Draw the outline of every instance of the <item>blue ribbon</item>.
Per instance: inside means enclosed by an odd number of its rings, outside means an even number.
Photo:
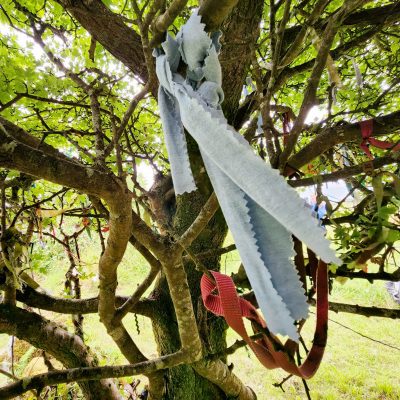
[[[271,331],[298,340],[298,333],[293,321],[308,317],[308,307],[304,291],[292,260],[294,256],[292,234],[303,242],[326,262],[341,263],[330,248],[323,231],[297,194],[278,173],[257,156],[243,137],[229,126],[220,108],[223,98],[221,69],[218,58],[219,46],[217,33],[211,37],[206,32],[196,11],[182,28],[174,40],[170,35],[162,45],[163,51],[156,50],[156,70],[160,82],[159,95],[159,107],[176,195],[196,190],[187,150],[184,128],[197,141],[208,174],[233,237],[260,307]],[[178,65],[182,60],[187,66],[186,77],[177,73]]]

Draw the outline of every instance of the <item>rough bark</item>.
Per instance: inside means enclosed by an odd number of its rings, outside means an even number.
[[[82,1],[64,0],[57,0],[57,2],[63,6],[95,39],[99,43],[107,50],[118,60],[128,67],[132,72],[145,82],[148,76],[140,35],[138,34],[125,23],[121,17],[113,12],[99,0],[86,0]]]
[[[354,12],[345,18],[342,24],[342,28],[352,27],[356,25],[365,26],[376,26],[384,23],[389,17],[398,18],[400,15],[400,5],[399,2],[380,7],[374,7]],[[284,40],[286,45],[290,45],[301,30],[303,26],[298,25],[285,29]],[[322,29],[326,26],[327,20],[321,19],[314,24],[318,29]]]
[[[222,87],[225,95],[225,99],[222,105],[226,118],[231,125],[236,126],[236,113],[238,108],[243,86],[247,75],[252,54],[255,50],[256,43],[259,33],[259,26],[262,16],[262,12],[263,2],[258,0],[254,1],[249,1],[240,1],[234,11],[225,21],[223,25],[221,42],[222,46],[220,57],[220,61],[222,69],[223,83]]]

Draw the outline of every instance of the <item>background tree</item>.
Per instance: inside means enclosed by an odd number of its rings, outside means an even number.
[[[161,43],[167,30],[176,32],[198,4],[193,1],[138,1],[126,2],[91,0],[9,1],[0,5],[0,90],[0,153],[2,206],[0,287],[4,294],[0,306],[0,332],[14,335],[51,354],[69,368],[80,367],[67,373],[56,372],[0,389],[0,397],[6,398],[53,383],[77,381],[86,399],[115,399],[120,397],[112,378],[140,373],[147,375],[151,399],[225,399],[232,395],[245,400],[256,397],[229,369],[226,358],[225,323],[219,318],[208,318],[200,300],[199,282],[203,268],[218,269],[220,256],[234,247],[222,248],[227,230],[195,143],[188,137],[190,159],[198,191],[175,197],[157,109],[157,84],[152,49]],[[208,31],[222,30],[220,61],[223,69],[224,113],[230,124],[240,131],[264,160],[291,178],[288,183],[294,187],[317,186],[316,204],[326,203],[327,215],[324,220],[345,264],[331,275],[400,281],[400,269],[388,273],[387,266],[394,263],[395,245],[399,238],[399,190],[398,149],[400,120],[399,105],[399,2],[386,1],[317,1],[202,0],[199,12]],[[66,278],[66,298],[55,298],[41,292],[35,278],[45,271],[29,271],[29,263],[39,246],[29,251],[30,244],[48,237],[61,244],[67,250],[69,266]],[[97,368],[98,361],[83,341],[82,315],[96,312],[130,366]],[[80,235],[84,230],[99,235],[99,297],[82,299],[77,265]],[[117,296],[117,269],[128,245],[133,247],[148,261],[149,273],[128,298]],[[123,323],[129,311],[151,318],[159,358],[148,360]],[[350,194],[333,205],[320,189],[323,182],[335,182],[344,178]],[[371,157],[363,149],[372,139],[362,139],[360,120],[373,119],[371,137],[386,140],[385,150],[371,145]],[[73,315],[74,334],[31,308]],[[151,189],[145,189],[138,178],[138,168],[144,164],[153,169],[155,180]],[[392,311],[357,308],[336,304],[337,309],[376,315],[394,315]],[[379,272],[371,274],[364,269],[370,259],[380,264]],[[245,288],[246,280],[241,269],[235,278]],[[358,198],[354,206],[346,200],[351,196]],[[153,284],[151,297],[142,296]],[[304,278],[308,272],[306,266],[299,272]],[[67,227],[79,224],[71,233]],[[17,301],[30,309],[18,308]]]

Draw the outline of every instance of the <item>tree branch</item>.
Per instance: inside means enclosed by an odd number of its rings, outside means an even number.
[[[70,159],[52,147],[41,142],[17,126],[0,116],[0,166],[15,170],[71,188],[102,198],[110,205],[119,207],[119,203],[128,195],[121,181],[114,176],[91,167],[84,166],[73,159]],[[130,210],[129,212],[132,216],[133,224],[131,228],[136,239],[146,247],[160,253],[164,251],[164,246],[157,237],[138,215]],[[121,221],[122,214],[116,221]],[[119,231],[119,237],[123,231]]]
[[[201,260],[218,256],[228,253],[235,250],[237,245],[233,244],[226,247],[212,250],[210,250],[195,254],[196,258],[200,260]],[[183,257],[184,261],[191,259],[189,255],[186,255]]]
[[[134,95],[123,117],[119,127],[117,129],[116,134],[112,141],[109,144],[104,151],[104,157],[108,156],[119,141],[121,136],[125,129],[132,115],[138,104],[144,97],[148,93],[149,89],[147,83],[139,92]]]
[[[119,60],[144,82],[146,82],[148,77],[146,65],[140,35],[135,32],[132,28],[128,27],[120,16],[112,12],[101,0],[82,1],[58,0],[56,1],[77,20],[96,40],[118,60]]]
[[[299,53],[304,40],[305,39],[310,28],[316,23],[326,7],[330,0],[319,0],[315,5],[313,10],[308,19],[301,28],[297,35],[284,56],[281,62],[281,66],[285,66],[291,63]]]
[[[345,18],[342,23],[342,27],[351,27],[356,25],[365,26],[371,26],[384,24],[388,18],[400,18],[400,5],[397,1],[390,4],[379,7],[368,8],[363,10],[357,11],[352,13]],[[284,41],[286,45],[294,43],[297,36],[303,28],[303,26],[296,25],[285,30]],[[328,20],[317,20],[314,25],[320,29],[325,29]]]
[[[23,310],[19,308],[0,304],[0,332],[15,336],[26,341],[36,347],[44,350],[48,353],[52,355],[61,362],[68,368],[76,368],[79,370],[83,367],[93,367],[97,365],[96,360],[85,345],[80,338],[68,332],[56,324],[45,319],[37,314]],[[80,384],[86,400],[96,400],[100,399],[115,400],[119,398],[117,394],[117,389],[112,381],[105,380],[80,383]],[[1,396],[4,389],[0,389],[0,398],[10,398]],[[25,378],[18,383],[26,383]],[[33,389],[33,387],[27,389]]]
[[[240,400],[256,400],[256,395],[250,387],[244,385],[230,369],[227,365],[220,360],[201,360],[191,365],[197,373],[212,382],[219,387],[230,397]]]
[[[155,236],[147,226],[143,228],[144,222],[131,209],[131,196],[123,181],[119,181],[114,177],[91,168],[89,169],[77,164],[51,156],[13,140],[8,131],[14,132],[17,127],[0,117],[0,123],[3,123],[0,130],[0,166],[6,166],[36,176],[101,197],[106,200],[110,207],[110,216],[109,221],[110,229],[106,248],[99,261],[99,272],[100,286],[98,310],[100,318],[124,355],[132,362],[143,361],[145,358],[136,345],[122,324],[114,321],[115,307],[115,293],[117,285],[117,268],[122,258],[133,229],[137,239],[147,247],[152,248],[151,242],[159,244]],[[133,219],[135,224],[131,225]],[[151,239],[148,243],[146,239]]]
[[[41,102],[55,104],[63,105],[67,105],[73,107],[83,108],[87,109],[91,109],[91,105],[82,103],[77,101],[63,100],[52,98],[43,97],[28,93],[16,93],[16,97],[13,99],[12,104],[23,98],[34,100]],[[103,114],[111,115],[110,111],[101,107],[100,110]],[[7,103],[0,107],[0,111],[6,108]]]
[[[112,12],[101,0],[86,1],[57,0],[89,33],[117,59],[125,65],[145,83],[148,77],[140,36],[132,29],[126,25],[122,17]],[[388,16],[396,17],[400,16],[400,7],[398,3],[394,3],[385,6],[372,8],[349,14],[342,23],[347,26],[362,25],[381,25]],[[238,2],[237,0],[203,0],[199,12],[210,31],[215,31]],[[285,30],[284,39],[284,47],[293,42],[296,36],[303,26],[295,26]],[[316,25],[323,27],[327,21],[318,21]],[[230,75],[233,79],[236,75]]]
[[[231,12],[238,2],[238,0],[202,0],[200,3],[199,13],[202,17],[202,22],[206,24],[206,28],[209,32],[213,32],[217,30],[225,19]]]
[[[349,167],[346,167],[342,169],[329,174],[317,175],[312,177],[295,180],[288,181],[289,185],[293,187],[302,187],[314,185],[318,183],[331,182],[335,182],[342,179],[361,174],[365,172],[365,168],[371,164],[371,161],[375,170],[389,164],[399,163],[397,158],[387,156],[385,157],[375,158],[375,159],[364,163]]]
[[[48,294],[37,291],[27,286],[23,286],[22,290],[17,290],[17,301],[19,301],[30,307],[62,314],[83,314],[98,313],[98,297],[77,300],[54,297]],[[152,300],[143,299],[136,303],[130,310],[131,312],[151,318],[154,313],[153,304]],[[129,298],[122,296],[116,296],[115,305],[118,307],[125,303]],[[0,273],[0,281],[2,280],[2,276]],[[0,288],[2,287],[0,283]]]
[[[174,0],[163,14],[158,16],[151,25],[151,30],[153,31],[154,35],[150,43],[150,47],[155,47],[159,45],[163,41],[164,37],[164,33],[168,30],[169,26],[173,23],[175,19],[179,14],[185,7],[188,1],[189,0]]]
[[[262,19],[263,7],[264,0],[241,0],[237,5],[223,23],[221,29],[223,33],[221,40],[222,45],[221,52],[219,57],[222,69],[223,83],[222,87],[225,97],[222,107],[226,118],[231,125],[236,127],[237,111],[242,92],[243,87],[254,50],[253,47],[256,42],[260,32],[259,26]],[[208,0],[203,5],[214,3],[223,5],[226,1]]]
[[[393,309],[374,307],[370,307],[343,303],[329,302],[329,310],[337,313],[342,312],[355,314],[364,316],[369,317],[378,317],[396,319],[400,319],[400,309]],[[309,302],[313,307],[316,304],[315,299],[310,299]]]
[[[57,385],[62,383],[79,382],[82,386],[82,382],[94,382],[108,378],[113,378],[129,376],[141,374],[148,375],[162,369],[169,368],[182,364],[187,361],[187,356],[180,352],[172,354],[149,361],[133,364],[115,366],[93,367],[73,368],[61,371],[57,370],[23,379],[0,388],[0,397],[5,400],[13,398],[33,389],[41,389],[46,386]],[[86,397],[87,400],[109,399],[109,397],[105,397],[103,393],[96,398],[90,397]],[[118,395],[114,400],[121,397]]]
[[[334,273],[330,273],[330,276],[335,277],[346,277],[351,279],[356,278],[365,279],[372,283],[375,280],[394,281],[400,281],[400,267],[395,271],[391,273],[383,272],[371,273],[365,272],[361,270],[357,272],[348,269],[340,268]]]
[[[37,139],[27,133],[17,126],[0,116],[0,166],[11,169],[13,169],[65,186],[77,189],[85,193],[93,194],[104,198],[108,201],[113,201],[114,193],[119,192],[122,188],[111,176],[92,168],[87,168],[73,159],[68,158],[49,145],[43,144]]]
[[[161,269],[161,265],[159,262],[156,266],[151,265],[150,271],[146,277],[138,286],[132,296],[127,299],[117,310],[115,316],[116,319],[122,319],[128,312],[132,312],[136,307],[139,302],[141,297],[150,286],[153,282],[159,273]]]
[[[188,284],[186,272],[182,263],[178,256],[172,255],[170,262],[163,265],[163,269],[168,285],[171,297],[175,311],[182,351],[190,356],[192,362],[199,360],[202,356],[202,346],[193,307],[190,289]]]
[[[360,127],[358,122],[352,123],[343,122],[332,127],[328,127],[321,130],[315,138],[310,143],[303,147],[300,151],[289,158],[288,163],[291,167],[298,169],[308,163],[334,146],[343,143],[356,140],[360,142],[362,141]],[[384,116],[375,117],[373,125],[373,136],[378,136],[387,135],[400,130],[400,111],[395,112]]]
[[[352,11],[369,0],[356,0],[358,1],[345,2],[341,9],[334,14],[329,20],[327,25],[321,38],[318,54],[315,60],[313,68],[304,93],[303,99],[298,116],[295,121],[292,129],[288,137],[286,145],[284,148],[279,160],[279,164],[281,169],[285,168],[286,163],[296,144],[299,136],[303,128],[306,117],[310,109],[315,103],[315,98],[321,76],[326,64],[327,58],[335,36],[344,18]]]

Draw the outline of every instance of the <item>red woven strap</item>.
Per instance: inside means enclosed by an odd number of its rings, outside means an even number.
[[[387,141],[383,141],[376,139],[372,137],[374,120],[370,119],[371,120],[361,121],[360,124],[362,140],[360,147],[367,155],[370,159],[374,158],[371,153],[369,149],[369,145],[382,149],[390,149],[394,151],[400,151],[400,143],[396,145],[392,143]]]
[[[318,369],[323,355],[327,340],[328,300],[328,290],[327,265],[320,260],[317,275],[317,323],[312,347],[305,361],[301,366],[297,366],[289,351],[298,346],[292,340],[288,340],[284,346],[274,335],[263,335],[262,339],[254,341],[248,335],[243,321],[244,317],[249,319],[266,328],[266,323],[260,316],[252,304],[238,296],[233,282],[231,278],[220,273],[212,271],[215,282],[204,274],[201,280],[201,291],[204,304],[207,309],[217,315],[225,318],[229,326],[237,332],[246,342],[263,365],[269,369],[282,368],[289,373],[307,379],[312,377]]]

